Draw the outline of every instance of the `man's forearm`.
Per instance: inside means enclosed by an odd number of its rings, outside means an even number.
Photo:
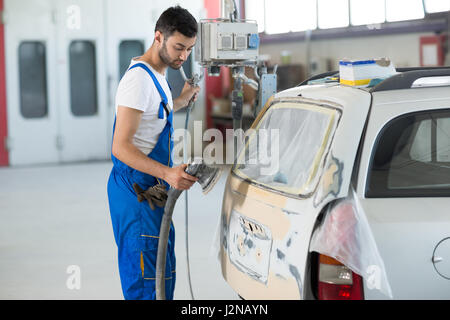
[[[135,146],[131,143],[123,143],[119,145],[113,145],[113,155],[118,159],[129,166],[137,170],[148,174],[161,179],[165,180],[165,178],[168,167],[148,157]]]
[[[173,111],[175,112],[187,106],[188,103],[186,103],[185,99],[179,98],[177,98],[173,100]]]

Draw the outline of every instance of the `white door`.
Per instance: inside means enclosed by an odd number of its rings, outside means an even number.
[[[155,23],[160,13],[158,9],[159,1],[135,0],[126,1],[120,0],[108,0],[105,7],[106,15],[105,22],[108,31],[106,35],[107,47],[108,54],[105,57],[105,64],[108,68],[108,100],[107,104],[108,122],[108,137],[112,138],[112,129],[115,113],[115,94],[121,77],[128,66],[132,57],[139,56],[149,48],[153,41]]]
[[[105,49],[105,38],[106,32],[104,20],[105,0],[58,0],[54,2],[57,15],[57,65],[58,87],[59,129],[58,138],[62,162],[85,160],[105,159],[108,157],[110,140],[108,134],[107,94],[105,57],[107,53]]]
[[[391,92],[382,92],[374,94],[372,110],[367,129],[359,174],[357,191],[371,227],[386,268],[387,276],[393,292],[394,299],[450,299],[450,215],[449,211],[450,203],[450,97],[448,89],[422,88],[420,89],[397,90],[395,94]],[[377,291],[365,287],[365,298],[372,299],[387,299]]]
[[[10,165],[22,165],[46,163],[51,163],[59,161],[59,155],[57,147],[57,141],[58,132],[56,74],[55,39],[54,16],[51,2],[47,0],[20,1],[14,0],[5,0],[6,74],[8,131],[8,140]]]

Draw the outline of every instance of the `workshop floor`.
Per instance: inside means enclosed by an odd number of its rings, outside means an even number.
[[[111,166],[111,161],[89,163],[19,168],[0,168],[0,299],[123,299],[118,272],[116,250],[110,219],[106,191],[106,185]],[[215,252],[212,248],[219,217],[225,181],[230,170],[226,170],[213,190],[206,196],[202,195],[200,186],[196,183],[189,192],[189,240],[191,275],[195,299],[238,299],[238,297],[223,279]],[[190,299],[186,269],[184,196],[182,195],[175,206],[174,220],[176,231],[177,278],[175,299]],[[80,271],[80,289],[69,289],[72,272],[69,266],[78,266]]]

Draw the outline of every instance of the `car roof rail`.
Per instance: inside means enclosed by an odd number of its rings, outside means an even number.
[[[324,73],[318,74],[309,78],[308,78],[299,84],[298,83],[297,87],[300,86],[307,85],[309,81],[317,80],[320,79],[328,77],[335,76],[333,75],[339,76],[339,71],[330,71]]]
[[[403,89],[408,89],[416,87],[445,86],[450,86],[450,67],[419,67],[415,68],[395,68],[399,73],[388,78],[376,85],[370,90],[371,93],[383,91]],[[419,80],[426,80],[439,79],[436,81],[422,81],[422,84],[415,82]],[[436,78],[438,77],[444,77],[442,78]]]
[[[407,89],[415,87],[446,86],[450,86],[450,67],[407,67],[403,68],[395,68],[399,73],[384,80],[370,89],[370,92],[375,92],[392,90],[403,89]],[[298,84],[297,87],[307,85],[308,82],[329,77],[335,76],[339,78],[339,71],[335,70],[315,75]],[[415,85],[415,82],[420,79],[433,78],[437,77],[446,77],[446,79],[442,79],[442,81],[435,81],[421,85],[419,84]]]

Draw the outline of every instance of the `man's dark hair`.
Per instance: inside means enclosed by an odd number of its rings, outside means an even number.
[[[172,35],[176,30],[185,36],[191,38],[196,36],[198,27],[196,19],[189,13],[189,11],[177,5],[177,6],[169,8],[162,13],[157,22],[155,27],[155,31],[161,31],[166,39]]]

